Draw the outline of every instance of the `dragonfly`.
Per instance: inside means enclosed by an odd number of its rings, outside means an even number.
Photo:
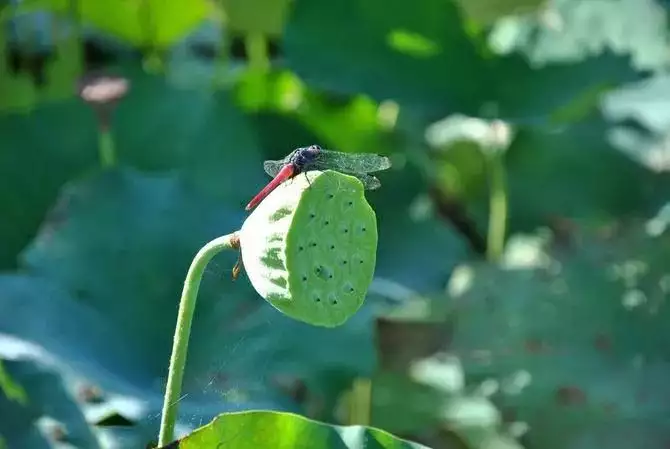
[[[333,170],[357,177],[363,183],[365,190],[373,190],[378,188],[382,185],[377,178],[369,173],[385,170],[391,167],[391,162],[387,157],[369,153],[345,153],[323,149],[317,145],[311,145],[307,147],[297,148],[284,158],[280,160],[268,160],[264,162],[264,171],[273,178],[246,206],[247,211],[253,209],[268,195],[282,183],[304,172],[312,170]]]

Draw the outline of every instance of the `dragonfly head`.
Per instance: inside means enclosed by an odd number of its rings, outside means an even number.
[[[313,163],[316,159],[318,155],[321,150],[321,147],[317,145],[311,145],[311,146],[298,149],[295,154],[293,159],[293,163],[301,170],[307,165]]]

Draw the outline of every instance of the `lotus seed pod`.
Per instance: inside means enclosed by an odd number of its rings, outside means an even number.
[[[374,274],[378,236],[375,213],[365,198],[363,185],[357,178],[329,170],[324,172],[312,171],[300,175],[282,184],[263,200],[244,223],[240,232],[240,247],[245,270],[255,290],[276,308],[292,318],[314,325],[333,327],[343,324],[361,307]]]

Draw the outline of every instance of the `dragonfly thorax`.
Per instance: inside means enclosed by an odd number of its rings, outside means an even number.
[[[294,166],[298,171],[302,171],[306,166],[308,166],[316,160],[319,152],[322,150],[318,145],[312,145],[308,147],[298,148],[294,153],[291,161]]]

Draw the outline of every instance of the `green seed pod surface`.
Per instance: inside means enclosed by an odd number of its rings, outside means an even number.
[[[246,220],[240,232],[241,255],[245,270],[255,290],[276,308],[290,317],[313,325],[333,327],[343,324],[361,307],[374,274],[378,238],[376,216],[365,197],[363,185],[357,178],[334,171],[312,171],[300,175],[282,184],[263,200]]]

